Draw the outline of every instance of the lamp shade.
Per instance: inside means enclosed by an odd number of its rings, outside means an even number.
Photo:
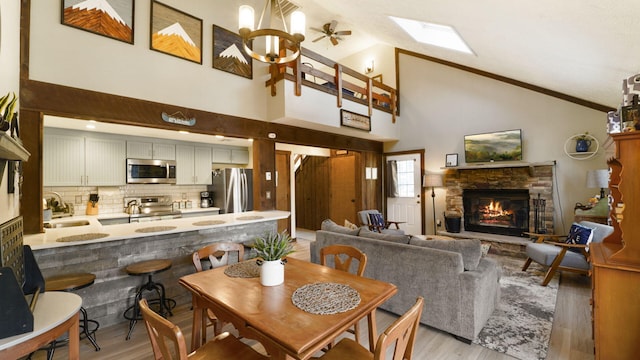
[[[599,169],[597,170],[591,170],[587,171],[586,184],[586,188],[608,188],[609,172],[607,169]]]
[[[443,186],[443,178],[441,174],[425,174],[423,178],[423,186],[426,187],[439,187]]]

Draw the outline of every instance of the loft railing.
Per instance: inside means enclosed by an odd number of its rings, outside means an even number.
[[[271,88],[271,95],[276,97],[276,84],[280,81],[285,79],[294,82],[295,96],[301,96],[302,90],[302,85],[336,96],[337,102],[337,107],[341,108],[343,99],[347,99],[367,106],[369,117],[374,109],[392,114],[392,122],[395,123],[397,110],[397,92],[394,88],[329,59],[302,47],[301,54],[296,60],[286,64],[278,65],[272,64],[270,68],[270,78],[265,85]]]

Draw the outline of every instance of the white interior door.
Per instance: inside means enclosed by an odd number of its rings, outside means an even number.
[[[386,216],[388,220],[405,222],[399,226],[408,234],[422,234],[422,215],[421,174],[420,153],[413,154],[393,155],[387,157],[387,164],[390,162],[395,162],[395,167],[396,191],[395,195],[387,193],[387,207]],[[387,166],[387,170],[393,167]]]

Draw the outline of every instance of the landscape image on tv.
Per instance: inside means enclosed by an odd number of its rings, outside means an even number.
[[[521,129],[516,130],[512,130],[480,134],[466,135],[464,139],[465,153],[465,159],[467,163],[501,161],[517,161],[522,160],[522,152]]]

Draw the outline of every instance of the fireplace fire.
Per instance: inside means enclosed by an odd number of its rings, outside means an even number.
[[[524,232],[529,231],[529,194],[528,190],[514,190],[510,189],[496,190],[488,190],[466,189],[463,193],[464,217],[464,224],[465,230],[470,231],[516,236],[522,236]]]

